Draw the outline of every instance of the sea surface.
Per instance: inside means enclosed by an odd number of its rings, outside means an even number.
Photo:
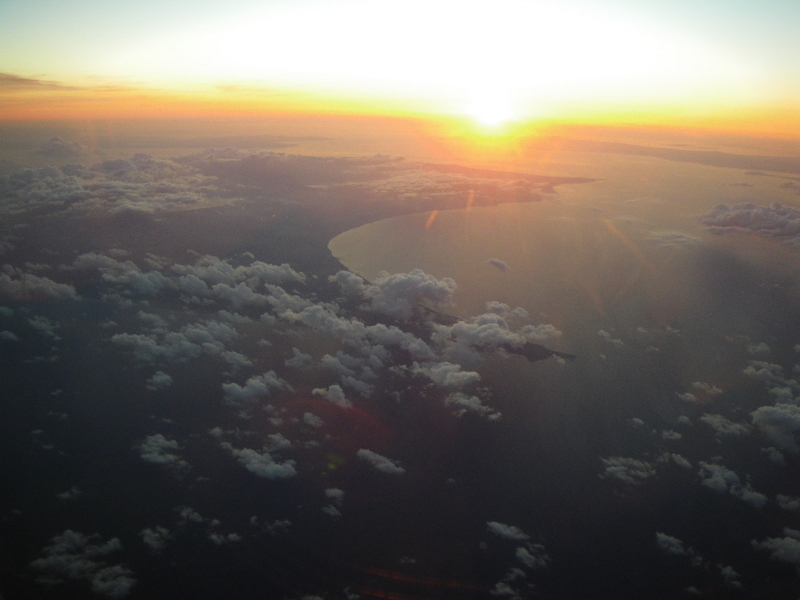
[[[468,316],[481,311],[486,300],[499,300],[550,314],[567,301],[566,291],[595,297],[591,302],[601,314],[608,311],[638,284],[648,283],[652,291],[664,292],[678,283],[669,279],[695,245],[717,249],[780,271],[795,261],[797,255],[779,244],[744,235],[722,236],[708,232],[699,219],[716,205],[743,203],[800,205],[800,196],[791,187],[782,187],[790,177],[667,161],[644,157],[565,152],[547,162],[533,162],[526,171],[537,175],[595,177],[594,183],[562,185],[542,202],[506,205],[403,216],[365,225],[337,236],[328,245],[334,255],[351,270],[371,280],[382,271],[399,272],[420,268],[440,277],[453,277],[459,285],[457,315]],[[485,262],[493,258],[506,262],[510,270],[503,272]]]
[[[595,461],[600,453],[636,454],[642,441],[623,433],[626,420],[639,419],[666,427],[684,415],[722,408],[684,405],[675,396],[692,389],[693,382],[712,382],[727,391],[741,385],[742,370],[748,363],[748,347],[763,342],[771,347],[770,362],[795,361],[793,330],[797,331],[797,252],[776,240],[745,234],[714,234],[705,229],[699,218],[720,203],[797,204],[800,199],[779,174],[749,174],[745,171],[663,161],[651,158],[569,153],[546,165],[531,165],[531,173],[597,178],[594,183],[563,185],[541,202],[410,215],[379,221],[344,233],[331,241],[328,248],[345,266],[369,280],[390,273],[421,269],[439,278],[452,277],[458,284],[452,313],[464,319],[483,313],[489,300],[524,308],[531,316],[522,323],[554,325],[562,335],[542,342],[551,348],[577,355],[577,361],[560,364],[552,360],[533,364],[520,357],[489,356],[478,369],[505,416],[517,420],[518,440],[508,439],[518,458],[529,453],[519,448],[534,440],[553,449],[551,459],[568,469]],[[725,408],[744,416],[762,401],[742,393],[727,396]],[[689,455],[709,453],[708,439],[685,438],[682,447]],[[503,261],[508,270],[498,269],[489,259]]]

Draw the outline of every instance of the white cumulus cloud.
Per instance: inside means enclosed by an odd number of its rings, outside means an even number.
[[[393,460],[367,449],[361,449],[356,453],[358,458],[371,464],[377,470],[388,474],[399,475],[404,473],[406,470]]]

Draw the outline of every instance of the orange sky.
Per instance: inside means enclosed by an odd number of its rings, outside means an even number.
[[[286,114],[410,115],[454,124],[453,134],[488,135],[563,123],[697,128],[800,139],[800,48],[794,26],[800,18],[800,3],[778,0],[768,3],[675,0],[644,3],[627,0],[566,0],[557,4],[523,0],[382,0],[343,0],[333,5],[320,0],[207,2],[136,0],[124,5],[81,0],[65,5],[44,0],[0,3],[0,120],[227,117]]]
[[[487,123],[471,115],[449,113],[426,101],[379,97],[325,96],[318,92],[282,91],[259,88],[231,87],[201,91],[171,91],[144,87],[100,86],[68,86],[53,82],[28,79],[0,87],[0,103],[3,120],[64,120],[229,118],[286,115],[384,115],[434,121],[436,128],[446,135],[475,137],[480,143],[490,144],[492,139],[518,135],[526,136],[539,129],[568,125],[640,126],[706,130],[784,138],[800,138],[800,111],[786,106],[729,107],[721,111],[707,106],[627,106],[613,103],[584,106],[579,103],[561,103],[559,110],[546,114],[520,117],[497,123]]]

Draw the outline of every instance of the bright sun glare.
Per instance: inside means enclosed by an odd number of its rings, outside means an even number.
[[[661,90],[697,89],[699,72],[726,72],[708,53],[683,40],[678,44],[669,33],[631,20],[625,13],[582,7],[569,3],[554,5],[516,0],[496,0],[488,13],[482,0],[419,0],[375,2],[348,0],[332,4],[310,0],[264,9],[263,13],[233,14],[224,22],[192,27],[124,50],[103,60],[107,70],[162,82],[211,82],[270,88],[320,89],[332,94],[364,93],[373,98],[424,98],[433,107],[469,116],[485,127],[497,127],[514,119],[528,116],[529,105],[545,106],[577,98],[629,99],[655,95]],[[298,44],[294,34],[301,30],[310,43]],[[531,35],[530,23],[545,24]],[[565,43],[563,31],[568,24],[570,43]],[[213,28],[213,39],[206,33]]]
[[[516,114],[507,101],[500,97],[491,95],[486,95],[472,100],[466,107],[465,113],[482,126],[493,128],[499,127],[516,118]]]

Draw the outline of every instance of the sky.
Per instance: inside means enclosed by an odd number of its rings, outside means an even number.
[[[0,114],[6,119],[253,114],[272,112],[329,112],[466,116],[487,125],[529,120],[620,122],[736,128],[790,137],[800,136],[800,46],[794,26],[800,21],[800,4],[790,1],[757,2],[750,0],[695,2],[610,0],[549,3],[524,0],[433,1],[313,0],[257,2],[252,0],[160,2],[145,0],[123,3],[85,0],[59,4],[45,0],[7,0],[0,4]]]

